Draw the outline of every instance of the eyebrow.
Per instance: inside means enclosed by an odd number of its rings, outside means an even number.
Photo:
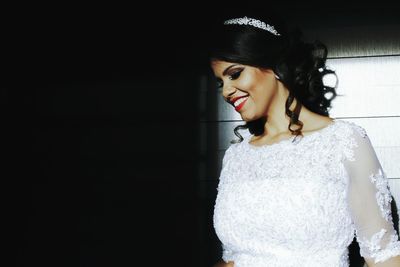
[[[235,66],[237,66],[237,64],[233,64],[231,65],[224,70],[222,74],[224,77],[230,69]]]

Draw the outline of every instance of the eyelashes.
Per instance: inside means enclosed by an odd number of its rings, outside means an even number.
[[[244,69],[245,68],[239,68],[241,69],[233,70],[231,74],[230,73],[228,77],[229,79],[230,80],[235,80],[239,78],[241,73]],[[223,86],[223,81],[221,79],[217,79],[217,88],[222,88]]]
[[[229,79],[231,80],[235,80],[235,79],[239,78],[240,75],[243,70],[243,68],[238,70],[237,70],[233,72],[233,73],[229,75]]]

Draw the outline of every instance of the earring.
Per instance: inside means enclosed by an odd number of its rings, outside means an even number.
[[[275,78],[278,80],[280,80],[279,76],[276,74],[275,73]]]

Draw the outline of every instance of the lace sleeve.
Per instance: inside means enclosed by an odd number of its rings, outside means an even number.
[[[394,228],[391,211],[391,204],[392,198],[388,184],[388,180],[377,157],[375,151],[365,130],[360,126],[356,125],[352,134],[352,143],[354,148],[344,162],[345,168],[349,176],[349,188],[348,195],[349,207],[354,225],[356,230],[356,237],[360,247],[360,255],[374,263],[382,262],[394,256],[400,255],[400,243],[398,235]]]

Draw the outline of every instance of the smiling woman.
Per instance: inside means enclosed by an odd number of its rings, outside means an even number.
[[[239,113],[245,124],[235,128],[235,134],[240,138],[227,149],[223,158],[215,203],[213,220],[216,233],[222,243],[222,258],[226,266],[242,267],[267,266],[291,267],[296,266],[319,267],[333,266],[349,267],[348,247],[356,236],[360,249],[360,254],[370,266],[392,267],[400,265],[400,245],[398,234],[394,228],[390,205],[392,199],[387,179],[365,129],[355,123],[337,120],[329,117],[331,102],[336,96],[336,85],[327,87],[322,80],[326,74],[337,75],[326,67],[327,47],[319,41],[311,43],[304,42],[300,29],[289,30],[283,21],[272,14],[261,15],[242,11],[237,14],[231,14],[216,25],[209,54],[210,64],[223,98]],[[240,135],[239,130],[243,130],[245,136]]]
[[[212,67],[217,77],[222,76],[222,78],[216,78],[219,82],[219,86],[223,88],[222,93],[225,100],[229,103],[234,106],[235,110],[241,114],[242,118],[246,121],[251,121],[267,115],[266,113],[267,107],[271,105],[272,100],[277,92],[278,82],[274,75],[274,72],[268,69],[265,70],[250,66],[234,64],[228,62],[216,60],[212,62]]]
[[[324,44],[318,41],[311,43],[305,43],[302,39],[302,33],[298,28],[289,32],[283,21],[270,14],[268,19],[274,21],[274,26],[248,16],[234,20],[228,20],[216,26],[212,40],[212,44],[209,54],[212,68],[217,79],[218,87],[222,88],[224,97],[228,102],[235,98],[240,99],[251,91],[255,94],[248,94],[251,100],[257,99],[258,103],[247,101],[249,106],[254,103],[253,108],[247,110],[240,115],[248,123],[235,129],[235,133],[242,139],[237,130],[241,128],[249,128],[250,132],[260,136],[268,129],[271,133],[269,137],[286,131],[286,127],[293,135],[303,135],[302,130],[309,131],[321,127],[311,128],[299,119],[301,108],[305,117],[315,118],[320,127],[329,122],[326,117],[330,108],[331,102],[337,95],[334,87],[328,86],[323,83],[323,76],[336,73],[326,67],[327,49]],[[280,117],[284,120],[288,120],[288,127],[273,121],[277,117],[272,115],[272,111],[277,109],[277,98],[285,98],[285,112],[288,118]],[[269,114],[271,127],[264,123]],[[240,110],[247,104],[239,102],[234,105],[241,103]],[[294,104],[294,110],[290,109]],[[239,111],[237,105],[235,111]]]

